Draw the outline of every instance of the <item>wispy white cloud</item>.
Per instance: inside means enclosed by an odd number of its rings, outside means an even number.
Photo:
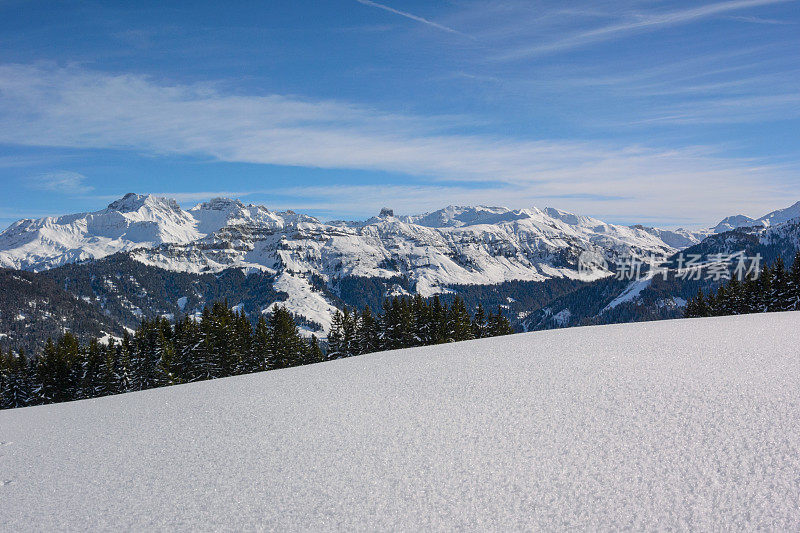
[[[70,171],[57,171],[43,174],[31,177],[28,181],[30,187],[39,190],[75,195],[88,193],[94,189],[92,186],[86,184],[87,177],[79,173]]]
[[[791,21],[775,19],[771,19],[753,16],[727,16],[726,19],[756,24],[777,25],[794,25],[795,23]]]
[[[363,213],[368,197],[376,205],[400,200],[402,190],[409,202],[432,207],[446,203],[503,203],[515,208],[550,202],[574,211],[613,217],[641,215],[659,217],[709,216],[709,204],[722,212],[739,209],[744,198],[753,205],[777,205],[797,184],[797,171],[771,167],[760,161],[723,157],[712,148],[692,147],[665,149],[635,145],[614,145],[606,142],[533,140],[509,137],[451,133],[464,123],[447,118],[427,118],[386,113],[367,107],[332,101],[311,101],[272,95],[262,96],[228,95],[210,85],[160,85],[140,76],[114,76],[79,69],[7,65],[0,67],[0,143],[34,146],[129,149],[144,153],[190,155],[212,160],[326,168],[373,170],[406,174],[408,182],[428,180],[425,186],[394,189],[378,184],[354,193],[324,195],[324,205],[349,205]],[[221,193],[189,193],[181,197],[185,201],[219,195],[243,196],[249,191],[228,191]],[[78,175],[52,184],[77,191],[87,187]],[[311,203],[322,190],[285,191]]]
[[[591,44],[615,39],[639,32],[652,31],[665,27],[691,23],[707,18],[720,15],[729,12],[772,4],[788,2],[795,0],[731,0],[675,11],[659,13],[638,13],[625,22],[608,25],[584,31],[562,38],[558,38],[549,42],[521,46],[498,55],[498,59],[505,60],[515,60],[558,52]]]
[[[64,156],[42,155],[12,155],[0,156],[0,168],[8,169],[9,168],[21,168],[46,165],[50,166],[61,161],[68,158]]]
[[[800,117],[800,94],[794,92],[782,94],[734,96],[730,97],[702,98],[692,102],[688,102],[653,110],[654,116],[638,121],[642,124],[663,123],[692,124],[729,124],[753,121],[761,122],[790,120]]]
[[[357,2],[364,5],[374,7],[421,23],[441,30],[450,33],[464,35],[463,33],[450,27],[437,23],[425,18],[415,15],[411,13],[399,10],[386,5],[369,0],[354,0]]]

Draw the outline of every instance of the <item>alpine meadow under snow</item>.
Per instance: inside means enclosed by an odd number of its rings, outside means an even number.
[[[0,530],[178,530],[265,529],[287,530],[582,529],[797,530],[800,526],[800,312],[554,330],[375,354],[308,366],[69,403],[0,412]]]

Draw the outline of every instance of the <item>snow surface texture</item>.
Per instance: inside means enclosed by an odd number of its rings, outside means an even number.
[[[799,530],[800,512],[800,312],[578,328],[375,354],[310,366],[71,403],[0,412],[0,530],[407,530],[606,530]]]

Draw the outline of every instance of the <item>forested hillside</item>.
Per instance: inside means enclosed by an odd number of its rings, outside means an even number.
[[[800,310],[800,252],[798,252],[789,270],[786,269],[782,258],[778,256],[773,265],[764,267],[757,275],[751,275],[741,280],[737,277],[733,277],[716,290],[705,293],[701,290],[687,304],[686,317],[703,317]]]
[[[165,318],[143,321],[133,336],[125,332],[120,344],[111,339],[106,346],[94,339],[82,344],[69,332],[55,342],[49,339],[43,350],[30,354],[20,351],[0,352],[0,408],[11,408],[82,399],[302,365],[379,351],[505,335],[514,332],[501,311],[485,313],[481,307],[472,318],[460,298],[456,298],[449,306],[435,297],[428,302],[418,296],[413,299],[397,298],[385,301],[382,313],[374,315],[367,306],[359,314],[346,308],[335,315],[335,324],[329,337],[327,353],[321,349],[316,336],[305,338],[301,335],[294,316],[281,305],[268,315],[261,315],[254,326],[245,313],[233,309],[224,301],[204,309],[199,318],[185,317],[173,323]]]
[[[86,342],[92,337],[101,337],[106,334],[121,335],[124,329],[112,318],[103,313],[102,308],[84,300],[67,291],[53,279],[41,274],[0,268],[0,350],[15,349],[35,350],[42,347],[48,338],[57,337],[67,331],[73,332],[82,341]]]

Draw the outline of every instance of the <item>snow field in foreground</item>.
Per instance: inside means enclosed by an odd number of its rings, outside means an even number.
[[[798,530],[800,519],[800,312],[566,329],[369,355],[328,363],[84,401],[0,412],[0,530],[236,529],[316,530],[525,529],[633,529]]]

